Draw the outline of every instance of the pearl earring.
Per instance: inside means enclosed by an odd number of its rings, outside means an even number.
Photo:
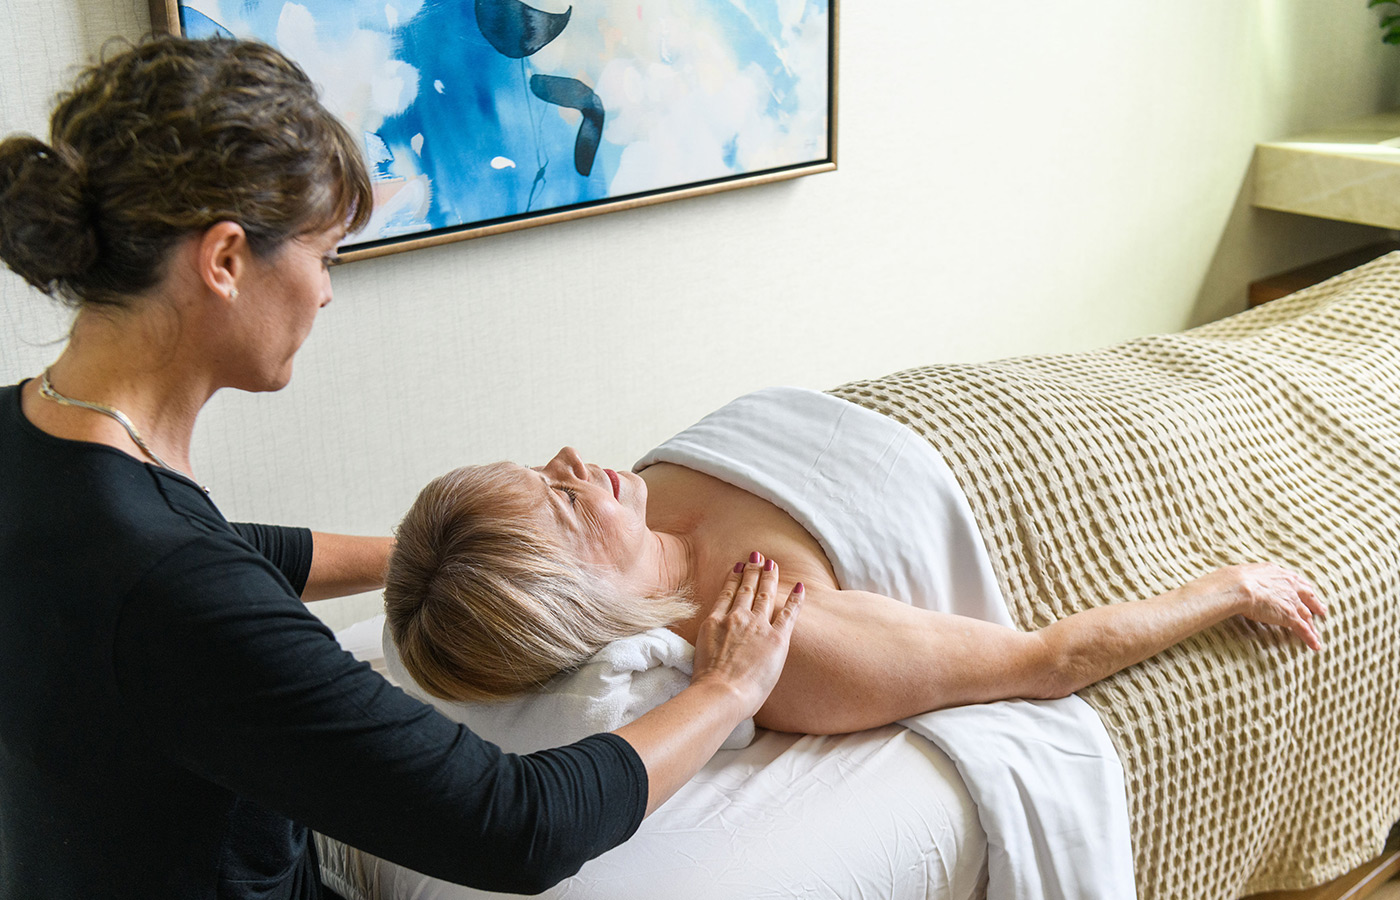
[[[239,298],[239,293],[236,287],[235,288],[231,288],[228,297],[229,301],[235,301]]]

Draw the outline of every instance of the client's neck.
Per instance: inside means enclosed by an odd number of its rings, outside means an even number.
[[[658,589],[649,596],[658,596],[663,591],[683,595],[696,604],[695,613],[686,620],[672,623],[668,628],[692,644],[697,642],[700,623],[712,608],[729,573],[737,560],[725,559],[704,537],[703,532],[683,531],[679,533],[652,531],[656,541],[654,546],[657,578],[655,585]]]
[[[693,536],[653,531],[651,535],[653,540],[650,568],[652,583],[651,595],[689,593],[694,589],[697,557],[696,545]]]

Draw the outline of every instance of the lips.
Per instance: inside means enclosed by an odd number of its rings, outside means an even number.
[[[615,499],[620,499],[620,479],[617,473],[613,470],[605,468],[603,471],[607,476],[611,484]]]

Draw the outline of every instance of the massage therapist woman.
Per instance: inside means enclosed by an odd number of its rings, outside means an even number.
[[[631,725],[554,750],[511,757],[404,694],[344,652],[303,601],[379,587],[391,542],[227,522],[190,468],[189,449],[197,414],[219,388],[274,392],[289,382],[294,355],[332,295],[328,267],[345,232],[370,214],[371,188],[353,137],[320,106],[306,75],[271,48],[249,42],[152,39],[82,72],[53,112],[48,143],[17,134],[0,142],[0,258],[36,288],[77,309],[67,346],[47,370],[0,395],[0,899],[312,898],[334,896],[320,885],[310,828],[438,878],[501,891],[539,892],[625,839],[711,756],[731,730],[761,706],[783,665],[801,591],[779,599],[774,567],[737,565],[698,641],[693,686]]]

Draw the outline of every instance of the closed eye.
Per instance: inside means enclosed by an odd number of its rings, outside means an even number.
[[[568,498],[571,506],[576,506],[578,495],[574,489],[563,486],[555,486],[555,489],[564,493]]]

